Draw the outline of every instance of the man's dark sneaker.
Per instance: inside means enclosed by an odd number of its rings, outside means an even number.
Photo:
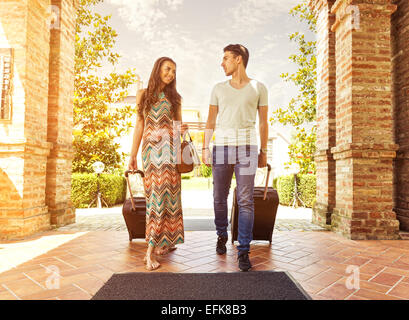
[[[225,245],[228,239],[227,237],[221,237],[219,236],[217,241],[217,245],[216,250],[217,254],[221,255],[225,254],[227,249],[226,250],[226,245]]]
[[[239,263],[239,267],[241,271],[247,271],[252,267],[251,263],[249,259],[248,252],[240,252],[238,257]]]

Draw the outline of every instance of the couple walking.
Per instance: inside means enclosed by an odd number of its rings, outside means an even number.
[[[202,161],[208,166],[212,166],[215,222],[217,234],[216,252],[221,255],[226,253],[226,243],[228,239],[228,207],[227,200],[234,171],[237,184],[237,198],[239,210],[238,227],[238,264],[241,271],[248,271],[251,267],[249,253],[252,236],[254,216],[254,205],[253,194],[256,169],[267,166],[268,112],[268,96],[266,87],[260,82],[248,77],[246,71],[249,55],[248,49],[238,43],[224,48],[222,66],[226,75],[232,79],[216,84],[212,90],[202,152]],[[186,124],[182,124],[181,98],[176,89],[176,64],[171,58],[163,57],[155,62],[147,88],[138,91],[136,99],[138,109],[136,125],[133,138],[133,144],[128,169],[137,170],[137,154],[142,139],[142,154],[143,170],[145,174],[144,187],[146,198],[146,239],[148,247],[144,261],[148,270],[156,269],[161,265],[154,255],[163,255],[175,249],[175,245],[184,242],[184,232],[181,199],[181,177],[177,169],[175,160],[180,149],[180,137],[188,128]],[[255,127],[258,110],[261,149],[258,151],[257,133]],[[214,132],[215,136],[212,152],[209,147]]]

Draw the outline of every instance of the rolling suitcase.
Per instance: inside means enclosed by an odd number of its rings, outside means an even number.
[[[128,174],[132,174],[135,173],[140,174],[143,179],[145,174],[139,170],[134,171],[128,170],[125,171],[125,175],[130,194],[130,198],[125,200],[122,210],[123,216],[128,230],[129,236],[129,241],[132,241],[132,239],[145,238],[146,218],[146,201],[145,197],[134,197],[132,193],[131,186],[129,181]]]
[[[253,240],[268,240],[271,245],[272,239],[272,235],[274,227],[279,200],[277,190],[271,187],[268,187],[269,177],[271,169],[271,165],[267,164],[268,170],[265,187],[254,187],[254,215],[253,236]],[[231,212],[231,225],[232,243],[237,240],[238,234],[238,213],[239,215],[237,199],[237,188],[235,188],[233,196],[233,204]]]

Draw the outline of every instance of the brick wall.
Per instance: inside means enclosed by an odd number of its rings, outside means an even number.
[[[337,90],[336,95],[336,147],[332,149],[336,163],[336,207],[332,216],[333,230],[353,239],[398,239],[399,224],[393,211],[393,160],[396,155],[397,146],[394,141],[391,77],[391,46],[390,41],[391,15],[396,8],[389,0],[365,1],[367,0],[339,1],[332,8],[338,19],[332,28],[336,35]],[[353,12],[359,12],[359,25],[354,22]],[[352,3],[356,7],[349,7]]]
[[[409,118],[409,5],[407,0],[323,0],[311,0],[311,5],[317,10],[319,38],[318,43],[318,106],[317,169],[318,173],[317,204],[314,209],[314,221],[324,225],[330,223],[333,230],[353,239],[398,239],[399,220],[403,229],[409,227],[409,137],[407,125]],[[73,79],[73,38],[76,0],[10,0],[2,3],[0,10],[1,24],[0,45],[4,48],[13,48],[12,120],[0,120],[0,239],[7,239],[23,237],[47,229],[52,225],[62,225],[73,222],[75,218],[70,198],[70,189],[72,150],[71,142]],[[49,30],[49,5],[56,5],[59,10],[59,28]],[[353,14],[359,8],[359,27],[352,28],[356,21]]]
[[[402,230],[409,231],[409,1],[405,0],[398,0],[393,2],[398,6],[397,10],[392,17],[392,37],[393,51],[392,55],[393,71],[394,97],[395,139],[400,148],[399,148],[395,162],[395,177],[394,181],[395,187],[395,210]]]
[[[331,218],[322,214],[326,210],[324,205],[314,209],[313,221],[322,224],[323,219],[331,223],[332,230],[352,239],[398,239],[399,223],[394,212],[393,163],[398,147],[395,143],[392,101],[392,79],[391,16],[397,7],[388,0],[339,0],[335,2],[326,0],[311,0],[310,5],[316,12],[318,19],[318,87],[317,118],[318,122],[317,139],[317,203],[326,203],[329,210],[334,202]],[[328,34],[328,23],[332,24],[331,30],[335,36],[335,72],[332,51],[333,44],[331,33]],[[335,161],[335,176],[331,165],[331,155]],[[336,74],[335,89],[332,80]],[[331,13],[337,17],[333,23]],[[330,201],[335,194],[335,201]],[[330,183],[336,183],[333,188]]]
[[[70,196],[71,188],[72,161],[74,154],[72,143],[73,111],[74,81],[74,76],[73,72],[74,66],[75,16],[76,18],[75,9],[72,5],[72,1],[64,0],[52,0],[53,10],[58,19],[51,23],[50,55],[49,66],[50,64],[49,83],[48,110],[48,123],[47,140],[53,143],[53,147],[47,161],[47,171],[46,202],[48,206],[52,225],[60,226],[75,222],[75,209],[72,204]]]
[[[317,180],[321,182],[317,186],[317,195],[313,210],[313,222],[319,225],[323,226],[331,224],[331,215],[332,211],[335,206],[335,162],[330,149],[335,146],[335,85],[336,75],[335,52],[335,34],[330,30],[335,20],[335,15],[330,13],[330,9],[335,1],[314,0],[309,3],[315,10],[317,21],[317,33],[320,35],[317,40],[317,67],[318,71],[317,86],[317,143],[316,141],[317,152],[315,158],[317,174]]]
[[[74,221],[74,213],[70,199],[70,183],[72,151],[71,142],[71,134],[73,75],[73,38],[76,1],[61,0],[66,17],[62,20],[63,24],[61,40],[50,32],[49,14],[51,1],[47,0],[2,1],[0,8],[1,26],[0,47],[13,49],[12,109],[11,120],[0,120],[0,239],[12,239],[21,238],[50,228],[52,224],[64,224]]]
[[[14,61],[15,69],[13,81],[14,90],[13,97],[13,121],[2,124],[3,140],[0,156],[2,175],[1,187],[2,200],[0,204],[0,230],[1,238],[20,237],[38,231],[47,229],[49,225],[49,218],[48,209],[45,203],[45,165],[50,145],[46,142],[47,126],[47,113],[48,77],[49,32],[46,22],[47,2],[35,0],[3,2],[1,16],[7,18],[1,20],[4,33],[2,37],[2,43],[8,45],[14,49]]]

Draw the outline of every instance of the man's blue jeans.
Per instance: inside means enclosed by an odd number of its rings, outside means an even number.
[[[237,191],[237,199],[239,211],[238,224],[238,240],[239,244],[238,248],[239,252],[248,252],[250,249],[250,243],[252,239],[254,219],[254,197],[253,199],[255,174],[258,166],[258,145],[242,146],[213,146],[212,164],[213,182],[214,187],[213,191],[214,201],[215,222],[217,235],[221,237],[227,237],[228,215],[228,206],[227,201],[233,173],[234,172],[236,177]]]

